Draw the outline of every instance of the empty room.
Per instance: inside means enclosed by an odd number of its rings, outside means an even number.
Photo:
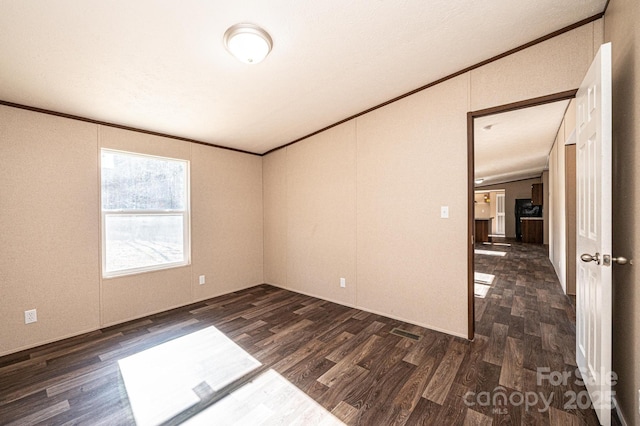
[[[640,281],[634,254],[639,251],[640,165],[640,4],[636,0],[490,1],[223,2],[0,0],[0,425],[346,424],[351,425],[640,424]]]

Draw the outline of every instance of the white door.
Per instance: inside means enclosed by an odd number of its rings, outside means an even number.
[[[505,193],[496,193],[496,234],[501,235],[505,234]]]
[[[601,424],[610,425],[611,405],[611,341],[612,275],[610,258],[611,252],[611,61],[611,43],[602,45],[577,93],[577,233],[577,292],[576,351],[577,363]]]

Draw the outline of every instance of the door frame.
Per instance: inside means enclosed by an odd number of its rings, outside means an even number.
[[[467,252],[468,264],[468,339],[473,341],[475,334],[475,310],[474,287],[474,234],[475,230],[474,221],[474,194],[475,188],[474,175],[475,169],[474,165],[475,161],[474,150],[474,119],[485,116],[537,106],[564,100],[574,99],[579,89],[575,89],[534,98],[475,111],[469,111],[467,114],[467,142],[468,174],[467,178],[468,186],[468,210],[467,233],[468,248]]]

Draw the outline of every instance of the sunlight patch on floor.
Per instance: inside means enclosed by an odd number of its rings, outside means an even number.
[[[476,249],[474,251],[475,254],[485,255],[496,256],[504,256],[508,253],[505,252],[497,251],[486,250]]]
[[[510,243],[492,242],[484,242],[481,244],[486,245],[491,245],[500,246],[511,247],[511,245]]]
[[[483,284],[475,283],[474,284],[474,296],[480,298],[485,298],[491,286]]]
[[[201,399],[194,389],[198,388],[201,393],[210,388],[211,393],[217,391],[262,365],[213,326],[170,341],[122,359],[118,362],[135,419],[138,425],[154,425],[164,422],[198,403]]]
[[[286,425],[290,424],[309,425],[343,425],[343,423],[311,398],[276,372],[270,369],[220,401],[191,418],[183,424],[188,426],[231,425],[241,424],[246,425],[279,424]]]
[[[474,272],[474,282],[482,284],[491,285],[495,279],[495,275],[478,272]]]
[[[195,425],[258,424],[308,424],[341,425],[341,421],[311,398],[273,370],[269,370],[256,376],[256,370],[263,365],[221,332],[212,326],[164,343],[122,359],[118,362],[133,414],[137,425],[159,425],[168,421],[174,422],[189,409],[198,410],[196,404],[222,398],[191,417],[184,424]],[[226,396],[215,394],[229,385],[234,390]]]

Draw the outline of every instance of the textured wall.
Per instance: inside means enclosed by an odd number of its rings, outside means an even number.
[[[265,243],[265,281],[274,284],[462,336],[467,336],[467,157],[466,112],[577,88],[593,57],[595,37],[602,32],[602,20],[589,24],[373,111],[335,128],[264,157]],[[507,236],[515,236],[513,210],[514,198],[531,198],[530,184],[540,179],[498,186],[493,189],[508,189],[506,196]],[[356,237],[356,270],[352,273],[352,205],[349,201],[355,195],[357,201],[355,215]],[[339,288],[336,277],[353,273],[356,281],[348,280],[347,290]],[[440,205],[450,208],[450,219],[440,219]],[[355,161],[352,152],[353,137],[356,141]],[[322,248],[333,252],[321,254]]]
[[[0,354],[96,329],[100,325],[99,296],[100,261],[99,253],[98,150],[96,126],[85,123],[0,106],[0,259]],[[37,309],[38,322],[24,325],[24,310]]]
[[[287,149],[287,287],[291,289],[348,305],[356,305],[356,156],[355,122],[351,121],[315,136],[304,143],[293,145]],[[346,278],[346,288],[339,288],[340,278]]]
[[[263,279],[262,159],[256,156],[232,152],[170,139],[1,106],[0,113],[0,247],[0,355],[146,315],[260,283]],[[189,266],[102,280],[100,268],[99,147],[104,147],[191,160],[191,206],[192,262]],[[25,326],[23,311],[35,308],[38,313],[38,322]],[[207,275],[207,284],[198,286],[198,275]]]

